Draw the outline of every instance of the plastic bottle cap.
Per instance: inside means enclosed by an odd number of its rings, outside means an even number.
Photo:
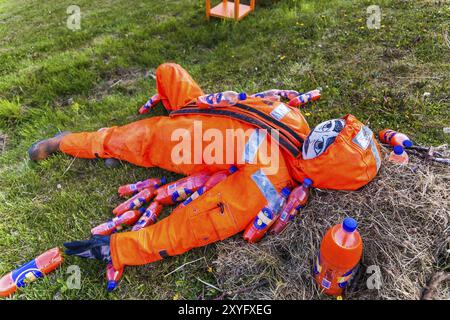
[[[107,286],[107,291],[109,292],[113,291],[116,287],[117,285],[116,281],[108,281]]]
[[[355,219],[351,218],[345,218],[342,224],[344,230],[348,232],[354,232],[357,228],[357,221]]]
[[[307,178],[305,178],[303,182],[303,185],[306,187],[310,187],[313,183],[313,181],[311,179]]]
[[[289,188],[285,187],[281,190],[281,195],[286,198],[290,195],[291,192]]]
[[[238,170],[236,166],[231,166],[229,169],[229,173],[232,174],[236,172]]]
[[[393,149],[394,153],[397,155],[401,155],[404,151],[403,147],[399,146],[395,146]]]
[[[403,143],[403,145],[404,147],[409,148],[413,146],[413,145],[412,141],[408,140],[405,140]]]
[[[245,92],[241,92],[240,94],[239,92],[238,99],[241,100],[246,100],[247,98],[247,94]]]

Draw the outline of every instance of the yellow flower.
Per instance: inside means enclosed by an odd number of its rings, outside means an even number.
[[[179,293],[176,293],[173,297],[172,299],[175,300],[179,300],[180,298],[180,297]]]
[[[312,114],[309,112],[305,112],[306,117],[307,116],[310,116]]]
[[[208,267],[207,271],[210,273],[214,272],[213,271],[213,268],[212,267]]]
[[[281,61],[285,59],[285,56],[283,55],[279,57],[281,58],[280,59]]]

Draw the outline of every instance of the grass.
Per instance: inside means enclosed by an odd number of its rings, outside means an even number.
[[[323,88],[323,99],[304,112],[310,124],[351,113],[370,125],[376,131],[386,127],[400,129],[421,144],[450,143],[442,128],[449,125],[449,73],[447,32],[449,11],[443,1],[377,1],[382,10],[381,30],[368,29],[366,25],[368,1],[287,0],[256,7],[256,11],[239,23],[216,20],[204,21],[204,1],[138,1],[110,0],[76,0],[82,15],[81,30],[71,31],[66,26],[67,8],[74,1],[0,0],[0,135],[2,143],[0,158],[0,275],[51,247],[61,245],[63,241],[87,238],[91,227],[111,217],[110,211],[119,201],[115,191],[118,185],[151,176],[177,177],[158,169],[145,169],[126,164],[114,169],[107,169],[102,161],[74,160],[64,155],[58,155],[37,164],[28,161],[26,151],[32,142],[64,130],[78,131],[128,123],[138,119],[136,109],[154,93],[155,82],[149,75],[161,62],[174,61],[184,66],[207,92],[230,89],[254,92],[275,87],[309,90],[318,87]],[[142,267],[128,268],[119,289],[111,294],[105,293],[102,264],[69,257],[63,267],[47,279],[35,283],[13,297],[17,299],[130,299],[134,298],[159,299],[213,297],[220,293],[203,283],[199,279],[217,286],[217,275],[213,263],[216,256],[216,244],[183,255]],[[65,272],[70,264],[78,264],[82,272],[82,289],[69,291],[65,281],[70,275]],[[164,277],[182,264],[202,259]],[[160,108],[149,116],[165,112]],[[425,92],[431,93],[427,99],[422,99]]]

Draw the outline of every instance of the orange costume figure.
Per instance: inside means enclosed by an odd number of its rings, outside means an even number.
[[[159,167],[173,172],[189,175],[202,171],[213,173],[235,165],[238,170],[187,205],[176,207],[169,217],[138,231],[116,233],[107,239],[96,236],[94,240],[78,241],[66,243],[67,253],[106,260],[111,259],[115,269],[119,270],[128,265],[140,265],[183,253],[191,249],[224,239],[244,230],[265,205],[276,200],[282,188],[291,186],[307,177],[311,179],[314,187],[349,190],[358,189],[374,178],[380,166],[380,151],[372,131],[351,115],[321,123],[312,131],[299,110],[280,101],[258,97],[250,97],[234,105],[214,108],[201,108],[196,105],[196,98],[205,94],[181,66],[171,63],[164,63],[156,71],[158,98],[169,112],[169,116],[152,117],[119,127],[111,127],[95,132],[69,133],[59,137],[55,150],[48,146],[46,155],[35,156],[44,148],[39,142],[30,149],[31,158],[40,159],[57,150],[79,158],[115,158],[145,167]]]

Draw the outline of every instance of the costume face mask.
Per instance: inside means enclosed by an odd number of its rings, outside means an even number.
[[[302,154],[304,160],[316,158],[320,155],[335,141],[336,137],[339,133],[345,126],[345,121],[342,119],[333,119],[321,123],[318,125],[311,131],[302,147]]]

